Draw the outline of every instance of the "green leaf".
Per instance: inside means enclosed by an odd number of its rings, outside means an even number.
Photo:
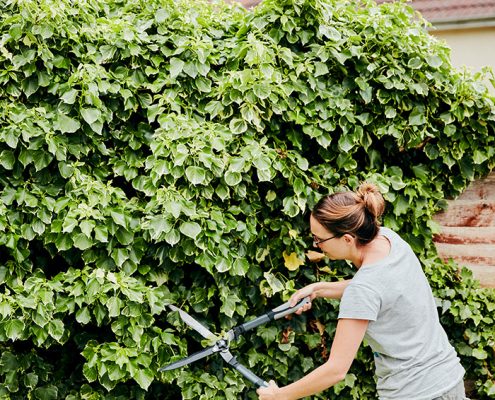
[[[125,228],[127,228],[127,224],[125,214],[121,211],[116,210],[112,210],[111,213],[110,213],[113,220],[116,224],[121,226]]]
[[[57,400],[58,398],[58,388],[52,385],[48,385],[50,386],[39,387],[34,390],[34,395],[36,399],[43,400]]]
[[[248,127],[246,122],[242,119],[236,118],[234,118],[230,121],[229,126],[230,130],[235,134],[239,134],[244,133],[247,129]]]
[[[422,125],[426,123],[426,118],[425,116],[423,107],[415,107],[409,116],[409,125],[413,126]]]
[[[204,183],[206,178],[206,172],[204,168],[194,166],[190,166],[185,169],[186,176],[192,184],[196,185]]]
[[[200,77],[195,80],[195,82],[196,86],[200,92],[208,93],[211,92],[211,82],[209,79],[202,77]]]
[[[3,167],[4,168],[8,170],[12,170],[14,166],[15,162],[15,156],[13,152],[8,150],[5,150],[0,153],[0,163]]]
[[[95,234],[95,238],[96,240],[104,243],[108,242],[108,231],[106,226],[102,225],[97,225],[99,226],[95,226],[94,230]]]
[[[314,76],[316,77],[324,75],[327,75],[329,72],[328,68],[326,64],[321,62],[317,62],[316,64],[315,62],[315,71]]]
[[[116,236],[119,243],[123,245],[130,245],[133,241],[134,237],[133,233],[125,229],[120,227],[117,231],[115,235]]]
[[[150,369],[138,368],[140,369],[136,369],[135,373],[133,374],[133,378],[139,385],[142,389],[147,390],[148,388],[154,380],[154,376]]]
[[[25,328],[25,325],[23,321],[16,319],[17,320],[12,320],[5,322],[4,328],[6,334],[8,338],[14,341],[20,338]]]
[[[241,174],[237,172],[227,171],[225,174],[224,178],[227,185],[231,186],[235,186],[239,184],[242,180],[242,176]]]
[[[37,385],[39,380],[37,375],[36,374],[31,372],[25,375],[23,380],[25,386],[31,389],[34,389]]]
[[[417,57],[412,57],[408,62],[408,67],[412,68],[413,69],[419,69],[422,65],[423,63],[421,59]]]
[[[122,300],[115,296],[112,297],[108,299],[107,304],[106,303],[109,313],[109,317],[113,318],[114,317],[119,317],[122,306]]]
[[[62,337],[64,333],[64,325],[62,321],[57,319],[53,320],[48,323],[48,331],[50,335],[51,336],[56,340],[60,342],[60,340]]]
[[[63,133],[73,133],[79,130],[80,129],[80,125],[79,121],[76,120],[63,114],[59,114],[57,119],[55,120],[54,125],[54,129],[61,131]]]
[[[342,152],[347,153],[355,146],[354,138],[352,135],[348,134],[343,134],[340,138],[338,142],[338,144],[339,148]]]
[[[114,248],[112,252],[112,257],[118,267],[121,267],[124,263],[125,261],[129,259],[129,251],[128,249],[120,248]]]
[[[85,250],[89,248],[93,245],[92,239],[87,236],[83,233],[79,233],[74,236],[73,239],[74,246],[81,250]]]
[[[488,354],[484,349],[474,348],[471,355],[477,359],[483,360],[487,358],[488,358]]]
[[[13,310],[10,304],[6,301],[2,301],[1,303],[0,301],[0,314],[4,319],[12,314]],[[3,283],[3,280],[2,281]]]
[[[167,233],[166,233],[164,238],[166,242],[173,246],[179,242],[180,240],[180,234],[176,229],[172,229]]]
[[[91,318],[89,310],[87,307],[82,307],[81,309],[76,312],[76,319],[79,323],[84,325],[90,322],[91,320]]]
[[[69,104],[74,104],[76,100],[78,92],[79,91],[75,89],[71,89],[67,91],[61,96],[61,99],[64,103]]]
[[[186,236],[190,237],[190,238],[194,239],[198,236],[201,231],[201,227],[198,223],[189,221],[188,221],[181,223],[181,224],[179,228],[180,232]]]
[[[434,56],[427,56],[426,60],[429,66],[430,66],[435,69],[440,67],[443,63],[442,59],[437,55],[432,55]]]
[[[271,89],[269,85],[265,84],[255,84],[253,88],[254,94],[260,99],[265,99],[269,97],[271,93]]]
[[[175,57],[170,59],[170,75],[172,79],[175,79],[182,71],[184,67],[185,63],[185,62]]]
[[[319,27],[319,33],[323,36],[334,41],[339,41],[341,38],[341,33],[335,28],[331,26],[323,24],[322,23]]]
[[[84,108],[80,110],[81,114],[81,115],[86,122],[90,125],[97,121],[101,118],[101,112],[99,109],[91,108]]]
[[[295,194],[302,194],[305,190],[305,185],[302,179],[300,178],[296,178],[294,181],[293,186]]]
[[[395,108],[390,106],[386,108],[385,113],[386,118],[395,118],[397,114],[397,112]]]
[[[96,225],[96,224],[94,221],[90,220],[85,220],[80,222],[79,227],[84,234],[89,238]]]
[[[283,283],[272,273],[266,272],[265,271],[264,276],[267,281],[273,292],[273,293],[277,293],[285,289]]]

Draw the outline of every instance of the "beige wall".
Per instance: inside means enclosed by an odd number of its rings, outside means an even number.
[[[444,40],[451,49],[451,56],[452,64],[457,67],[461,67],[465,66],[474,71],[479,71],[485,66],[490,66],[495,73],[495,27],[465,29],[457,29],[447,30],[433,29],[429,32],[440,39]],[[490,88],[492,93],[495,93],[495,88]]]
[[[454,66],[464,66],[473,67],[479,70],[483,66],[488,65],[495,69],[495,27],[489,27],[487,28],[452,30],[432,30],[431,33],[435,36],[446,41],[452,51],[451,55]]]

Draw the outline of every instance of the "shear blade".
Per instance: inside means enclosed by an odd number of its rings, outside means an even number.
[[[166,371],[176,369],[189,364],[193,362],[208,356],[218,351],[215,345],[210,347],[199,351],[187,357],[172,363],[160,368],[159,371]]]
[[[186,312],[177,307],[173,305],[168,305],[169,308],[174,311],[177,311],[184,322],[199,333],[206,339],[215,339],[216,337],[210,330],[196,320]]]

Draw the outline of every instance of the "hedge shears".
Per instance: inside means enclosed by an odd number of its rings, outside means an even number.
[[[306,304],[310,302],[310,297],[305,297],[294,306],[290,308],[290,303],[287,302],[256,318],[231,329],[219,339],[210,330],[200,323],[187,313],[174,305],[167,305],[171,310],[178,312],[182,321],[192,328],[205,338],[211,341],[217,339],[214,344],[187,357],[160,368],[159,371],[167,371],[182,367],[215,353],[220,353],[221,357],[232,367],[242,374],[246,378],[258,387],[268,387],[268,383],[257,376],[247,368],[238,362],[235,356],[229,351],[230,343],[238,338],[246,332],[257,327],[262,324],[279,319],[293,313]]]

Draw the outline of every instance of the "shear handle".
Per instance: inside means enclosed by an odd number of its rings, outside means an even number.
[[[255,386],[260,387],[269,387],[268,383],[256,375],[254,373],[244,366],[237,361],[236,357],[234,357],[227,363],[236,369],[239,372],[247,379],[252,382]]]
[[[294,307],[290,307],[290,303],[287,302],[276,308],[258,317],[239,326],[232,329],[234,335],[234,339],[236,339],[242,334],[247,331],[255,328],[260,325],[268,322],[274,320],[279,319],[296,311],[301,307],[306,304],[310,301],[309,297],[305,297],[300,301]]]

